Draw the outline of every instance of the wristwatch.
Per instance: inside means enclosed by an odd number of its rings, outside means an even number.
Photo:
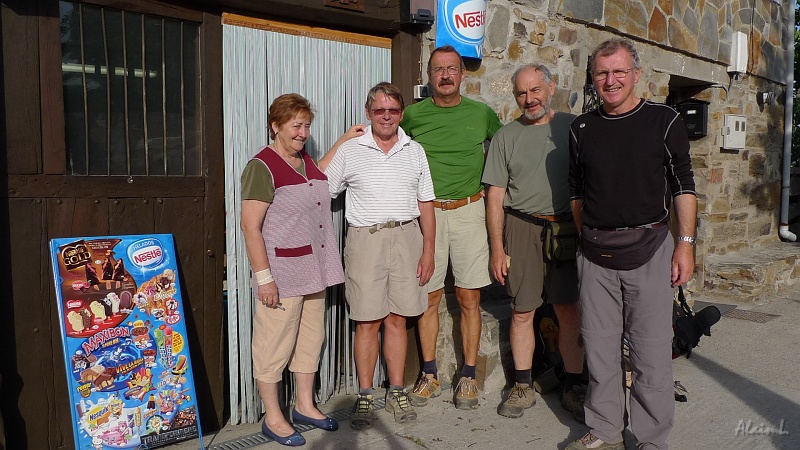
[[[695,247],[696,243],[696,237],[692,236],[679,236],[677,241],[681,241],[689,243],[692,247]]]

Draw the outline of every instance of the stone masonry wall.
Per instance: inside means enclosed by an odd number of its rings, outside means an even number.
[[[557,86],[553,106],[558,110],[580,114],[586,98],[584,94],[588,56],[597,44],[612,36],[625,36],[635,41],[643,63],[643,73],[636,89],[637,95],[658,102],[694,98],[709,101],[707,136],[692,141],[692,155],[699,198],[698,221],[697,275],[693,291],[704,285],[703,263],[707,255],[729,253],[777,241],[780,199],[780,172],[783,135],[783,106],[786,38],[782,33],[788,22],[786,1],[780,5],[771,0],[490,0],[487,6],[487,19],[482,61],[467,61],[467,77],[463,83],[462,94],[489,104],[505,124],[520,115],[511,92],[510,76],[518,66],[531,62],[545,63],[553,72]],[[746,149],[737,151],[723,150],[721,132],[724,114],[744,115],[747,119]],[[750,51],[747,75],[732,76],[727,73],[732,36],[737,30],[747,34]],[[423,61],[427,62],[431,50],[435,48],[435,29],[423,36]],[[774,92],[779,102],[773,105],[758,105],[757,92]]]

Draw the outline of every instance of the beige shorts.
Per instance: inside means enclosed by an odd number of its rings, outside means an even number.
[[[357,321],[369,321],[381,319],[392,313],[408,317],[418,316],[427,309],[427,286],[420,286],[416,274],[423,247],[423,238],[418,222],[415,220],[408,224],[393,228],[385,228],[371,234],[369,227],[348,227],[344,251],[345,281],[345,293],[350,309],[350,318]]]
[[[252,343],[252,353],[254,376],[256,380],[268,383],[276,383],[281,381],[284,369],[288,366],[291,372],[304,373],[314,373],[318,371],[319,359],[325,336],[324,332],[325,290],[317,293],[301,296],[282,298],[280,301],[285,310],[269,308],[256,301],[255,306]]]
[[[428,291],[433,292],[443,288],[449,261],[452,265],[452,270],[456,286],[461,288],[476,289],[489,285],[491,281],[489,273],[489,251],[484,198],[453,210],[444,210],[434,207],[436,220],[435,263],[435,271],[428,285]]]

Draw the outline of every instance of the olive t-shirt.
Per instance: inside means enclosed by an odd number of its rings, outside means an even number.
[[[488,152],[482,182],[507,189],[503,205],[528,214],[559,215],[570,212],[569,177],[569,127],[576,116],[558,112],[547,124],[533,125],[520,118],[504,126],[493,138]]]
[[[269,203],[273,203],[275,190],[271,174],[266,165],[261,161],[257,159],[252,159],[247,164],[241,176],[241,196],[242,200],[257,200]],[[303,160],[301,158],[301,165],[295,170],[301,175],[305,177],[305,168]]]

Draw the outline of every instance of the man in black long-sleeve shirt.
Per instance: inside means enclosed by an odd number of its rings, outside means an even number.
[[[594,52],[590,61],[595,88],[604,102],[598,110],[579,116],[570,126],[570,197],[575,220],[582,230],[583,250],[578,259],[583,335],[590,380],[585,406],[586,423],[591,429],[583,438],[570,444],[567,449],[625,449],[621,434],[624,427],[625,395],[622,378],[621,347],[623,338],[628,341],[633,377],[629,416],[632,431],[640,448],[666,449],[674,418],[671,360],[671,317],[674,288],[687,282],[693,274],[696,219],[696,195],[685,125],[674,109],[638,98],[633,90],[641,74],[641,62],[632,42],[622,39],[612,39],[601,44]],[[643,241],[649,239],[649,250],[643,260],[624,267],[608,261],[621,257],[612,250],[592,253],[587,242],[589,233],[595,238],[616,240],[631,234],[647,236],[641,242],[632,242],[630,247],[648,247]],[[679,238],[676,244],[665,226],[671,201],[677,217]]]

